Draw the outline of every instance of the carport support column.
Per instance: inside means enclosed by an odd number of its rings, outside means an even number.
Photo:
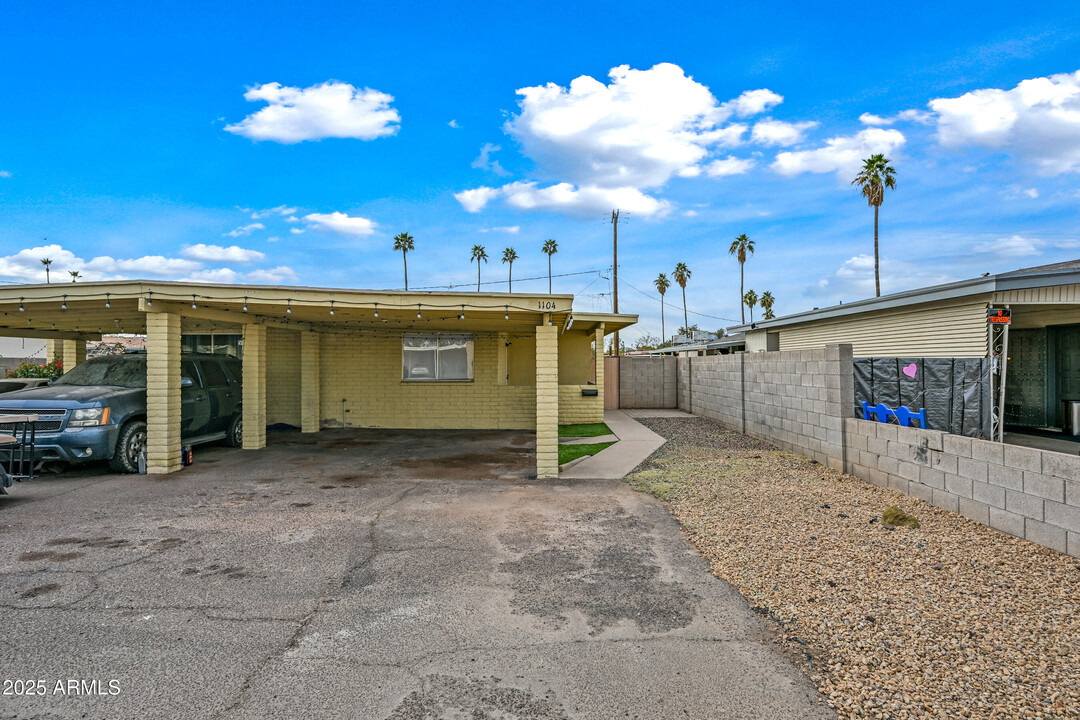
[[[301,333],[301,346],[300,350],[301,364],[301,430],[305,433],[314,433],[320,430],[321,409],[320,404],[320,336],[317,332],[305,331]]]
[[[244,341],[242,367],[243,381],[243,450],[260,449],[266,446],[266,382],[267,330],[265,326],[257,324],[244,324],[243,336]]]
[[[558,327],[547,325],[536,326],[536,440],[537,478],[555,478],[559,475],[558,450]]]
[[[86,360],[86,340],[62,340],[62,354],[63,368],[65,372],[69,371]]]
[[[147,357],[147,473],[152,474],[166,474],[181,470],[181,371],[180,362],[181,346],[180,317],[177,313],[157,312],[147,312],[146,317]]]
[[[605,386],[604,363],[604,345],[605,327],[602,322],[595,331],[594,368],[595,381],[602,414],[605,401],[605,395],[604,390]]]

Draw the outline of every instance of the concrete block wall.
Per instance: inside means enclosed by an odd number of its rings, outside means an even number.
[[[676,408],[678,400],[677,383],[677,359],[668,357],[623,356],[619,361],[620,408]]]
[[[853,376],[850,346],[831,345],[823,349],[681,358],[678,364],[679,407],[693,413],[714,419],[731,428],[771,442],[781,447],[807,456],[835,469],[842,469],[844,457],[843,420],[853,403]]]
[[[300,427],[302,422],[301,409],[301,332],[275,328],[267,328],[266,336],[266,424],[284,423]]]
[[[999,530],[1080,558],[1080,457],[932,431],[846,417],[847,472],[870,482],[923,500]]]

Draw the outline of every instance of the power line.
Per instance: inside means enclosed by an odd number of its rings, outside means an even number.
[[[741,320],[719,316],[711,315],[686,309],[685,310],[687,313],[702,317],[736,323],[742,324]],[[661,302],[660,298],[642,291],[624,280],[624,284],[644,296],[657,302]],[[672,306],[666,301],[664,301],[666,306],[673,307],[677,309],[684,309],[682,306]]]
[[[412,288],[415,290],[428,290],[451,289],[459,287],[468,287],[477,284],[472,282],[449,284]],[[602,273],[601,269],[568,273],[556,274],[549,276],[553,278],[567,277]],[[548,275],[531,277],[519,278],[519,282],[548,279]],[[481,282],[480,285],[492,285],[501,284],[507,281],[499,280]]]

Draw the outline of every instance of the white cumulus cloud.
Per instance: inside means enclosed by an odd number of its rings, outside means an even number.
[[[279,205],[279,206],[258,211],[251,211],[251,218],[256,220],[274,216],[280,216],[286,218],[287,220],[292,218],[298,210],[298,208],[285,205]]]
[[[592,186],[576,187],[569,183],[560,183],[546,187],[540,187],[534,182],[515,182],[502,187],[507,204],[522,210],[544,210],[568,212],[574,214],[587,215],[592,213],[609,211],[614,207],[643,216],[662,215],[670,209],[670,202],[656,199],[633,187],[607,188]]]
[[[261,223],[256,222],[240,227],[228,232],[223,233],[223,237],[240,237],[249,235],[256,230],[264,229],[265,226]]]
[[[247,281],[255,283],[267,283],[278,284],[287,281],[295,281],[298,277],[297,273],[291,268],[284,266],[279,266],[274,268],[254,270],[248,273],[246,277]]]
[[[510,234],[517,234],[520,230],[520,226],[514,225],[516,226],[505,226],[486,228],[482,228],[478,231],[482,233],[495,232],[500,232]]]
[[[751,134],[752,141],[758,144],[769,146],[791,146],[802,141],[806,131],[817,126],[818,122],[810,121],[793,123],[767,118],[756,123],[753,127]]]
[[[1046,244],[1043,240],[1025,237],[1018,235],[1013,235],[979,243],[972,247],[974,251],[981,254],[993,254],[1002,257],[1024,257],[1038,255]]]
[[[781,175],[792,176],[807,172],[815,173],[836,172],[844,179],[848,174],[853,177],[865,158],[877,153],[890,154],[905,143],[905,136],[898,129],[867,128],[853,135],[830,138],[823,147],[810,150],[780,152],[770,167]]]
[[[11,178],[13,174],[9,171],[4,170],[0,170],[0,178]]]
[[[484,208],[490,201],[499,196],[501,189],[483,186],[476,188],[462,191],[453,195],[467,212],[474,213],[478,212]]]
[[[728,115],[733,114],[740,117],[747,117],[760,114],[783,102],[784,97],[768,89],[746,90],[736,98],[721,105],[722,112]]]
[[[350,138],[368,140],[395,134],[399,128],[400,118],[398,111],[390,106],[394,99],[391,95],[368,88],[357,88],[346,82],[331,81],[304,88],[284,86],[274,82],[249,88],[243,97],[250,102],[265,102],[269,105],[249,115],[238,123],[225,126],[226,131],[258,141],[272,141],[287,144],[327,138]]]
[[[849,301],[873,297],[875,293],[874,260],[873,255],[861,254],[846,260],[836,271],[820,279],[815,286],[807,289],[807,295]],[[948,282],[957,279],[927,266],[888,258],[880,258],[880,271],[882,294],[886,294]]]
[[[305,215],[303,219],[317,229],[324,230],[347,236],[360,237],[370,235],[375,232],[376,223],[369,219],[340,212],[333,212],[328,214],[316,213]]]
[[[265,254],[259,251],[233,246],[225,247],[217,245],[209,245],[201,243],[185,247],[180,253],[185,257],[210,262],[233,262],[248,263],[265,259]]]
[[[711,177],[718,177],[741,174],[748,172],[754,166],[755,162],[752,158],[740,158],[730,155],[725,158],[715,160],[708,164],[705,169],[706,173]]]
[[[936,113],[937,137],[940,143],[948,148],[974,145],[1003,150],[1024,161],[1034,163],[1047,175],[1080,171],[1080,71],[1024,80],[1009,91],[995,88],[978,89],[953,98],[939,98],[931,101],[928,106]]]

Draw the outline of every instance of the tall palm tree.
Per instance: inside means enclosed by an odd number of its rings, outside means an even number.
[[[679,262],[676,266],[672,276],[676,283],[680,286],[682,290],[684,313],[684,327],[689,329],[688,316],[688,311],[686,305],[686,298],[685,291],[686,285],[692,274],[692,272],[685,263]]]
[[[876,296],[880,297],[879,248],[879,210],[884,198],[884,189],[895,189],[895,171],[883,154],[876,154],[864,160],[864,165],[852,183],[859,186],[862,196],[866,198],[870,206],[874,208],[874,256],[875,286]]]
[[[47,284],[51,282],[50,277],[50,267],[53,261],[48,258],[43,258],[40,262],[45,268],[47,279]]]
[[[671,283],[666,274],[660,273],[654,281],[654,285],[661,296],[661,311],[662,331],[661,342],[666,341],[666,334],[664,316],[664,300],[665,294]]]
[[[754,323],[753,314],[753,309],[757,303],[758,299],[756,292],[752,289],[746,291],[743,297],[743,303],[750,308],[751,319],[751,323]]]
[[[470,262],[476,261],[478,268],[478,275],[477,292],[479,292],[481,283],[480,280],[480,273],[481,261],[486,263],[488,259],[485,247],[481,245],[474,245],[472,249]]]
[[[761,296],[759,302],[760,307],[764,310],[764,315],[763,319],[770,320],[775,318],[772,308],[775,301],[775,299],[770,291],[765,291]]]
[[[754,241],[744,233],[737,237],[731,244],[729,248],[729,254],[736,255],[740,266],[740,298],[744,293],[744,265],[749,255],[753,255],[755,248]],[[742,310],[742,322],[745,323],[745,312]]]
[[[394,244],[393,249],[396,251],[401,251],[403,255],[405,286],[405,290],[408,291],[407,266],[407,260],[406,253],[415,250],[414,242],[414,238],[406,233],[402,232],[394,238]]]
[[[514,261],[518,259],[519,256],[513,248],[508,247],[504,251],[502,258],[504,264],[509,263],[508,272],[508,291],[512,293],[512,265]]]
[[[542,247],[542,252],[548,255],[549,277],[549,294],[552,294],[551,269],[551,256],[559,251],[557,243],[554,239],[548,239]]]
[[[69,271],[73,283],[77,281],[81,276],[80,272],[78,271]]]

